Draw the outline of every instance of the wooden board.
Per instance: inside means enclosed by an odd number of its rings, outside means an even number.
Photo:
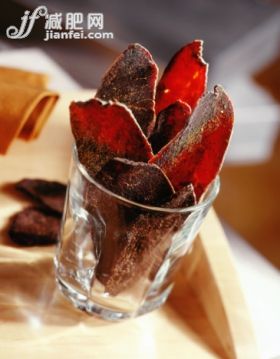
[[[209,213],[202,227],[200,234],[191,251],[186,257],[176,280],[176,285],[167,304],[157,311],[139,318],[115,324],[107,323],[89,316],[73,308],[56,289],[53,268],[54,247],[24,249],[11,244],[6,234],[6,229],[9,217],[25,205],[25,201],[14,192],[9,184],[25,177],[36,177],[60,180],[66,182],[67,179],[72,139],[68,121],[68,104],[73,99],[86,99],[90,97],[91,91],[63,95],[56,109],[39,139],[31,143],[16,141],[7,156],[0,158],[0,328],[0,359],[25,358],[108,358],[196,358],[200,359],[217,358],[235,358],[258,359],[251,325],[226,240],[219,223],[213,211]]]

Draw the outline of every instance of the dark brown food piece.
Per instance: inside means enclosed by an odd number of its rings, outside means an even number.
[[[158,166],[140,162],[129,161],[125,159],[115,158],[106,164],[96,176],[95,179],[105,187],[111,191],[127,199],[144,204],[153,205],[160,205],[174,193],[174,190],[169,180]]]
[[[172,209],[179,208],[186,208],[195,205],[197,201],[196,202],[196,197],[193,186],[190,182],[189,184],[187,184],[171,196],[171,197],[168,202],[167,202],[161,207],[166,208],[174,208]]]
[[[30,207],[23,210],[15,215],[11,222],[11,226],[9,230],[9,235],[12,241],[20,245],[27,246],[43,245],[52,244],[56,243],[58,237],[60,226],[60,219],[51,215],[45,213],[43,209],[34,207]]]
[[[79,159],[91,175],[95,176],[108,161],[115,157],[121,157],[139,161],[147,162],[152,156],[152,151],[151,147],[136,121],[132,113],[124,105],[115,103],[104,103],[96,98],[85,102],[72,102],[70,107],[71,123],[72,131],[75,138],[78,151]]]
[[[178,51],[173,57],[166,68],[157,87],[156,98],[156,115],[158,113],[173,103],[178,100],[188,103],[193,110],[206,88],[208,64],[202,59],[202,52],[203,42],[200,40],[195,40]]]
[[[182,129],[188,125],[189,118],[191,114],[191,109],[188,104],[178,100],[160,112],[157,117],[156,125],[152,134],[149,140],[152,145],[153,152],[156,153],[164,146],[174,138]]]
[[[158,74],[158,68],[148,50],[138,44],[131,44],[116,60],[112,66],[105,75],[101,85],[95,96],[107,101],[111,100],[114,101],[116,100],[128,106],[132,111],[144,133],[148,136],[154,126],[155,94],[156,83]]]
[[[100,258],[96,270],[96,276],[105,287],[105,290],[112,295],[116,295],[122,291],[135,284],[137,280],[148,275],[151,280],[153,280],[169,249],[171,244],[172,237],[177,230],[181,227],[189,213],[180,214],[176,213],[161,213],[143,210],[131,225],[120,233],[118,237],[110,237],[106,236]],[[162,206],[166,208],[181,208],[195,204],[195,197],[192,185],[187,185],[177,193],[173,195],[171,199]]]
[[[52,212],[54,212],[59,215],[62,215],[63,211],[66,192],[66,185],[59,182],[54,181],[50,181],[38,179],[24,179],[16,183],[16,189],[23,193],[27,195]]]
[[[187,183],[192,183],[197,197],[199,199],[220,170],[232,131],[234,117],[232,104],[221,86],[216,86],[213,92],[206,94],[201,100],[191,116],[188,126],[157,154],[153,158],[150,162],[158,165],[167,175],[175,189],[178,190]]]

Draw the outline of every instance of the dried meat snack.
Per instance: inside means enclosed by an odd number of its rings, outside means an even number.
[[[33,199],[50,211],[55,213],[61,216],[63,211],[66,192],[66,185],[56,181],[50,181],[39,179],[24,179],[16,183],[16,189],[32,198]]]
[[[168,208],[185,208],[193,206],[197,203],[195,193],[192,184],[187,184],[174,194],[171,198],[163,207]],[[171,237],[164,241],[160,241],[155,247],[152,253],[153,258],[152,263],[151,269],[149,271],[149,277],[152,281],[154,279],[164,260],[166,254],[170,247],[172,243]],[[174,222],[176,222],[176,226],[174,226],[174,231],[177,231],[187,218],[189,214],[187,211],[186,213],[173,215]]]
[[[42,245],[53,244],[57,242],[58,235],[60,227],[60,219],[56,217],[46,213],[42,208],[31,207],[23,210],[16,214],[12,220],[10,229],[9,230],[9,235],[12,241],[20,245],[27,246]]]
[[[191,114],[191,110],[190,106],[186,103],[179,100],[163,110],[158,114],[155,127],[152,134],[149,139],[150,143],[152,144],[153,152],[156,153],[171,140],[185,127],[188,125],[188,121]]]
[[[111,191],[129,200],[148,205],[159,205],[168,199],[174,194],[174,190],[168,179],[158,166],[152,166],[146,163],[135,162],[124,159],[116,158],[107,163],[95,177],[95,180]],[[94,252],[97,259],[100,255],[100,251],[102,251],[102,257],[105,261],[102,258],[102,266],[105,271],[104,266],[110,268],[111,260],[117,252],[118,234],[124,223],[127,224],[134,221],[140,212],[127,206],[123,206],[108,194],[93,185],[88,184],[85,189],[84,199],[85,207],[94,220],[95,225],[92,231],[92,236],[94,244]],[[96,229],[98,227],[102,228],[104,221],[106,224],[106,234],[100,242],[95,234],[101,231]],[[102,221],[97,219],[102,217]]]
[[[158,165],[167,175],[175,189],[178,190],[187,183],[192,183],[198,200],[208,186],[218,173],[222,165],[223,160],[229,141],[232,130],[233,122],[233,108],[231,102],[221,86],[215,86],[214,91],[207,94],[202,98],[191,116],[188,126],[184,129],[166,146],[157,154],[153,158],[150,162]]]
[[[203,96],[206,87],[208,66],[202,58],[202,41],[196,40],[184,47],[174,55],[164,72],[155,92],[157,69],[148,51],[138,44],[130,45],[107,72],[97,93],[95,99],[85,102],[72,103],[70,110],[72,130],[76,141],[79,159],[96,181],[90,181],[82,189],[81,199],[90,225],[90,243],[96,261],[94,275],[98,281],[96,289],[93,281],[92,290],[101,290],[100,284],[104,285],[104,291],[113,296],[123,293],[133,296],[148,289],[158,273],[168,253],[168,263],[175,261],[186,252],[186,244],[183,238],[184,226],[193,220],[185,208],[195,205],[220,170],[233,125],[233,110],[229,99],[221,87],[215,86],[214,92]],[[129,200],[124,202],[119,196],[113,196],[112,192]],[[176,248],[175,252],[169,252],[170,248]],[[146,136],[151,141],[152,149],[148,142]]]
[[[123,104],[109,102],[105,103],[97,99],[93,99],[85,102],[72,102],[70,107],[71,123],[72,131],[75,138],[78,151],[79,159],[91,175],[95,176],[108,161],[115,157],[122,157],[137,161],[147,162],[152,156],[152,150],[150,145],[141,130],[132,113]]]
[[[161,207],[166,208],[174,208],[172,209],[179,208],[185,208],[193,206],[196,204],[196,197],[194,189],[192,184],[188,183],[179,190],[173,194],[169,200]]]
[[[107,251],[101,250],[101,255],[96,268],[96,275],[99,281],[105,286],[105,290],[112,295],[116,295],[135,283],[142,275],[144,278],[147,272],[151,280],[154,278],[171,244],[172,235],[177,231],[184,222],[188,215],[187,213],[152,213],[149,211],[143,211],[135,220],[125,232],[120,232],[118,239],[107,237]],[[194,205],[196,201],[192,185],[190,184],[171,196],[171,199],[163,204],[162,208],[183,208]]]
[[[189,104],[193,110],[198,101],[203,94],[206,88],[208,65],[202,58],[202,50],[203,42],[200,40],[195,40],[178,51],[173,57],[167,66],[158,84],[156,94],[156,114],[157,114],[164,109],[176,101],[179,100],[183,101]]]
[[[104,76],[102,83],[96,94],[96,97],[107,101],[111,100],[120,102],[126,105],[133,113],[144,133],[148,136],[153,128],[155,119],[154,115],[155,109],[155,90],[158,73],[158,69],[149,51],[139,44],[131,44],[116,60],[112,66]]]
[[[95,179],[105,187],[111,191],[127,199],[144,204],[155,205],[159,205],[171,196],[175,192],[170,182],[166,176],[158,166],[140,162],[136,162],[119,158],[115,158],[107,163],[96,176]]]

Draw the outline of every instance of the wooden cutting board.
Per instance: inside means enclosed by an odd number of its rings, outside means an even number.
[[[9,184],[25,177],[34,177],[67,181],[72,139],[68,119],[68,106],[71,100],[89,99],[93,92],[84,92],[64,94],[58,104],[40,138],[33,142],[26,143],[19,140],[14,143],[6,157],[0,157],[0,359],[24,358],[74,358],[123,358],[189,358],[194,359],[223,358],[258,359],[252,328],[226,239],[214,211],[210,211],[190,252],[183,261],[181,269],[176,279],[175,287],[168,301],[161,309],[136,319],[114,324],[103,322],[73,308],[56,289],[54,277],[53,264],[54,246],[40,248],[36,247],[25,249],[12,244],[5,233],[10,216],[27,204],[23,198],[16,194]]]

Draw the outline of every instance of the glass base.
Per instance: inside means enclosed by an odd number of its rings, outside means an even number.
[[[158,296],[154,297],[150,300],[146,300],[142,306],[135,312],[125,312],[117,310],[112,310],[95,303],[79,292],[64,281],[58,276],[56,277],[58,287],[63,295],[78,309],[84,311],[89,314],[108,321],[119,321],[139,316],[145,314],[154,310],[160,307],[167,299],[172,289],[172,284],[163,292]]]

